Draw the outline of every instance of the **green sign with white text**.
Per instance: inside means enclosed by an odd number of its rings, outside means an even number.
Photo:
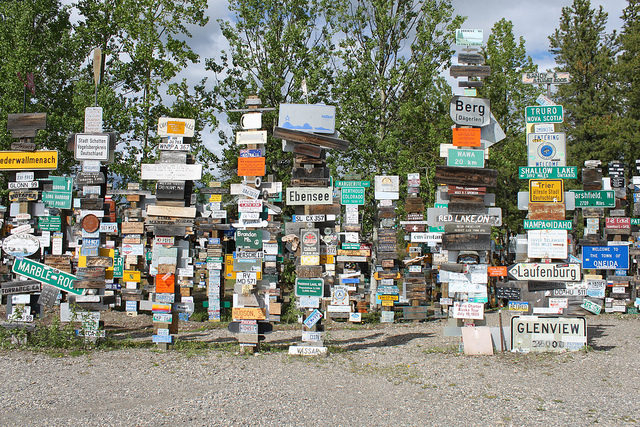
[[[364,205],[365,199],[365,187],[342,187],[341,190],[341,204],[346,205]]]
[[[524,230],[572,230],[572,221],[568,220],[532,220],[524,219]]]
[[[449,149],[448,152],[447,162],[447,166],[462,167],[473,167],[484,168],[484,150],[468,149]]]
[[[75,289],[72,282],[79,279],[73,275],[27,258],[16,258],[13,265],[12,271],[17,274],[52,286],[63,291],[77,295],[83,295],[84,289]]]
[[[573,166],[566,167],[550,166],[543,167],[519,167],[519,179],[577,179],[577,167]]]
[[[615,198],[614,191],[608,190],[591,191],[571,190],[575,195],[575,207],[578,208],[586,207],[609,208],[615,207]]]

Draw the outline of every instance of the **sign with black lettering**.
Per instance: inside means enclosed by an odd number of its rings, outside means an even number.
[[[310,187],[288,187],[286,190],[286,204],[290,206],[299,205],[324,205],[333,204],[332,189],[331,187],[320,187],[316,188]]]
[[[490,122],[490,101],[487,99],[471,97],[458,96],[454,96],[450,103],[450,117],[457,125],[468,125],[480,127],[488,125]]]
[[[571,351],[581,350],[587,343],[587,327],[585,317],[567,318],[559,317],[525,316],[514,316],[511,321],[511,347],[513,352],[556,352],[568,350]]]

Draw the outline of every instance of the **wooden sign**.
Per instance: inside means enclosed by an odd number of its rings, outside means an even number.
[[[238,163],[237,176],[264,176],[266,172],[266,161],[265,157],[238,157]]]
[[[172,200],[181,200],[185,198],[185,181],[157,181],[156,186],[156,195],[157,199],[161,200],[165,199]]]
[[[488,208],[487,213],[483,214],[450,214],[447,209],[441,208],[428,208],[427,210],[429,226],[445,226],[450,223],[478,224],[482,224],[490,226],[502,226],[502,212],[500,208]]]
[[[486,194],[487,187],[469,187],[465,186],[447,185],[447,193],[451,195],[482,195]]]
[[[487,99],[472,97],[454,96],[450,103],[450,116],[454,123],[461,125],[475,126],[480,127],[488,125],[490,121],[490,101]]]
[[[46,128],[46,113],[18,113],[16,114],[8,114],[7,119],[7,130],[12,131],[12,138],[35,138],[37,130],[44,129]]]
[[[233,319],[245,319],[262,320],[266,320],[266,310],[262,308],[254,307],[232,307],[232,315]]]
[[[570,73],[566,72],[528,72],[522,74],[522,83],[529,84],[565,84],[570,83],[571,78]]]
[[[533,220],[565,220],[565,207],[564,203],[530,203],[529,206],[529,210],[528,219]]]
[[[290,129],[286,129],[282,127],[274,127],[273,137],[301,143],[316,145],[324,148],[335,149],[341,151],[347,151],[350,142],[326,135],[323,135]]]
[[[490,250],[491,246],[490,234],[477,234],[461,233],[457,234],[447,233],[442,236],[442,248],[448,250]]]
[[[52,150],[50,151],[42,150],[40,151],[29,152],[13,151],[0,151],[0,170],[53,170],[57,169],[58,163],[58,152]]]
[[[147,208],[147,215],[158,216],[180,217],[185,218],[195,218],[196,214],[196,207],[180,207],[166,206],[148,205]]]
[[[195,119],[175,118],[161,117],[158,121],[157,135],[163,137],[174,136],[193,137],[195,129]]]
[[[474,186],[495,187],[497,183],[497,171],[492,169],[467,168],[461,167],[453,167],[438,165],[436,168],[435,180],[439,183],[444,184],[464,186]]]
[[[468,233],[487,234],[491,234],[491,225],[487,224],[463,223],[448,223],[444,225],[444,229],[445,233]]]
[[[529,179],[529,202],[532,203],[549,202],[560,203],[564,202],[564,187],[562,179]]]
[[[490,76],[491,72],[491,68],[489,66],[479,65],[452,65],[450,68],[450,76],[457,78],[458,77],[486,77]]]
[[[105,183],[105,177],[104,173],[100,172],[79,172],[76,176],[76,182],[78,186],[97,185]]]
[[[144,234],[144,222],[140,221],[135,222],[129,221],[122,221],[121,226],[122,234]]]
[[[631,219],[628,217],[607,217],[605,220],[605,228],[613,230],[614,229],[621,229],[626,230],[630,229],[631,225]]]
[[[202,164],[162,163],[157,164],[141,164],[141,179],[146,180],[162,180],[175,181],[198,180],[202,179]]]

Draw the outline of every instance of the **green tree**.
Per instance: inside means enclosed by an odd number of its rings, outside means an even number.
[[[550,51],[554,56],[559,71],[569,72],[571,76],[571,84],[560,85],[555,96],[556,102],[564,106],[567,138],[568,164],[581,165],[587,159],[593,158],[607,161],[620,158],[623,153],[622,145],[616,134],[615,124],[619,106],[615,96],[615,87],[613,71],[614,58],[616,53],[615,34],[607,34],[605,30],[608,16],[601,6],[597,9],[592,9],[589,0],[574,0],[571,6],[563,7],[559,26],[549,38],[550,44]]]
[[[483,52],[486,65],[491,66],[491,76],[484,80],[484,85],[479,91],[479,95],[490,100],[491,111],[505,132],[506,138],[489,149],[490,159],[489,166],[498,170],[498,185],[495,191],[497,204],[503,209],[503,223],[509,228],[515,231],[521,226],[524,213],[518,210],[517,199],[512,196],[526,186],[526,181],[518,179],[518,167],[527,165],[526,131],[524,119],[524,110],[527,105],[532,105],[536,94],[536,87],[521,82],[522,73],[536,71],[531,58],[526,53],[525,42],[522,36],[517,41],[514,35],[512,22],[503,18],[494,24]]]
[[[72,36],[69,7],[62,5],[58,0],[11,0],[0,2],[0,85],[0,143],[3,149],[8,149],[12,139],[7,131],[7,115],[11,113],[21,113],[23,109],[23,99],[26,103],[25,112],[47,112],[47,129],[38,133],[35,141],[39,149],[44,148],[59,150],[59,164],[57,173],[67,173],[74,163],[73,156],[67,149],[67,136],[72,130],[72,125],[78,118],[77,112],[69,101],[73,98],[73,89],[74,73],[84,58],[78,52],[76,40]],[[24,91],[24,87],[17,74],[25,75],[30,72],[34,74],[35,94]]]
[[[428,199],[433,201],[433,176],[436,164],[440,162],[438,145],[451,140],[450,121],[448,112],[451,90],[440,74],[451,62],[454,33],[464,19],[454,15],[453,7],[448,0],[360,0],[344,4],[335,11],[335,26],[338,32],[337,67],[333,96],[339,108],[339,132],[352,143],[345,154],[332,158],[337,175],[345,173],[359,173],[365,180],[379,174],[401,175],[403,183],[408,172],[421,172],[424,191],[429,191]],[[370,227],[374,203],[367,203],[365,211],[365,227]],[[370,191],[366,196],[372,198],[374,192]]]
[[[191,64],[199,62],[199,57],[186,42],[191,36],[188,25],[205,26],[209,19],[203,15],[207,5],[206,0],[186,0],[177,2],[169,0],[80,0],[76,6],[83,18],[76,29],[83,42],[84,54],[88,56],[92,47],[100,47],[105,55],[105,68],[103,86],[98,97],[99,105],[112,99],[115,92],[122,100],[111,105],[106,104],[105,118],[112,128],[120,132],[122,144],[116,154],[116,161],[110,170],[128,180],[139,180],[140,162],[153,162],[154,149],[160,140],[155,131],[158,118],[169,111],[164,105],[167,101],[167,94],[163,90],[173,83],[182,86],[174,81],[178,74]],[[77,98],[91,102],[92,92],[84,89]],[[184,90],[173,89],[172,95],[184,94]],[[205,114],[208,124],[214,124],[212,116]],[[87,67],[85,78],[90,82],[90,71]]]
[[[293,103],[306,102],[301,89],[302,83],[305,79],[310,91],[308,103],[327,102],[330,83],[330,74],[327,70],[331,47],[323,16],[330,4],[328,0],[292,0],[284,2],[273,0],[256,1],[252,0],[229,0],[229,9],[234,17],[229,21],[219,20],[223,35],[229,44],[229,49],[222,52],[219,58],[211,58],[206,61],[207,69],[213,72],[217,84],[213,91],[216,101],[216,111],[221,114],[233,109],[243,109],[247,96],[256,95],[261,99],[263,107],[277,107],[281,103]],[[271,138],[271,128],[277,124],[277,112],[265,112],[263,116],[263,126],[269,131],[266,152],[267,174],[273,174],[276,180],[288,182],[291,174],[292,155],[283,155],[281,141]],[[217,160],[223,179],[239,180],[236,173],[238,148],[234,143],[234,135],[222,129],[219,133],[223,155]],[[226,113],[233,130],[238,130],[239,113]]]

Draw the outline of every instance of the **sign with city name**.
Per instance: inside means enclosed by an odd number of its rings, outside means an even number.
[[[483,29],[456,29],[455,37],[455,41],[456,45],[465,46],[481,46],[483,43]]]
[[[12,269],[14,273],[19,274],[23,276],[57,288],[63,291],[76,295],[83,295],[84,289],[74,289],[73,282],[79,279],[75,276],[27,258],[17,258],[14,262]]]
[[[295,295],[298,297],[304,296],[317,297],[323,297],[324,289],[324,282],[322,278],[296,278],[295,283]]]
[[[331,187],[288,187],[286,190],[286,204],[290,206],[301,205],[326,205],[333,204],[332,189]]]
[[[568,249],[567,230],[527,230],[527,237],[528,242],[527,249],[527,256],[530,258],[566,259],[568,255]]]
[[[110,154],[110,134],[75,134],[74,158],[77,160],[91,160],[108,161]]]
[[[525,115],[526,123],[563,123],[563,106],[559,105],[554,105],[552,106],[527,106],[525,109]]]
[[[553,352],[581,350],[587,343],[587,325],[584,317],[566,318],[562,317],[524,316],[514,316],[511,321],[511,348],[513,352]]]
[[[341,205],[365,205],[365,187],[341,187]]]
[[[519,167],[519,179],[577,179],[577,167],[573,166],[543,166],[541,167]]]
[[[529,84],[566,84],[570,83],[570,74],[567,72],[530,72],[522,74],[522,83]]]
[[[531,179],[529,182],[529,203],[547,202],[564,203],[564,188],[562,179]]]
[[[202,177],[202,164],[162,163],[156,164],[141,164],[141,179],[146,180],[186,181],[187,180],[200,180]]]
[[[462,167],[471,167],[484,168],[485,163],[484,160],[484,150],[474,149],[448,149],[447,166]]]
[[[488,125],[490,121],[490,101],[487,99],[472,97],[454,96],[450,103],[450,117],[457,125],[467,125],[480,127]]]
[[[427,222],[430,227],[440,226],[444,226],[447,224],[455,223],[476,224],[484,224],[492,226],[502,226],[502,213],[501,208],[496,208],[492,207],[487,209],[487,214],[450,214],[446,208],[427,208]]]
[[[0,170],[53,170],[57,169],[58,163],[58,152],[53,150],[49,151],[42,150],[44,151],[25,152],[17,151],[0,151]]]
[[[631,226],[631,219],[628,217],[607,217],[605,220],[605,229],[629,229]]]
[[[525,219],[523,224],[525,230],[572,230],[572,220],[531,220]]]
[[[592,207],[603,208],[611,208],[615,207],[615,195],[613,190],[595,190],[591,191],[575,190],[569,190],[575,194],[575,204],[576,208]]]
[[[568,281],[575,282],[581,280],[581,264],[543,263],[518,263],[508,267],[508,276],[515,280],[544,281]]]
[[[584,269],[590,269],[625,270],[629,268],[629,246],[625,245],[616,245],[612,246],[583,246],[583,255],[582,257]]]
[[[351,181],[339,180],[335,182],[335,187],[341,188],[342,187],[363,187],[367,188],[370,187],[371,183],[370,181]]]
[[[566,167],[566,141],[564,133],[529,133],[527,136],[528,158],[528,167]]]

